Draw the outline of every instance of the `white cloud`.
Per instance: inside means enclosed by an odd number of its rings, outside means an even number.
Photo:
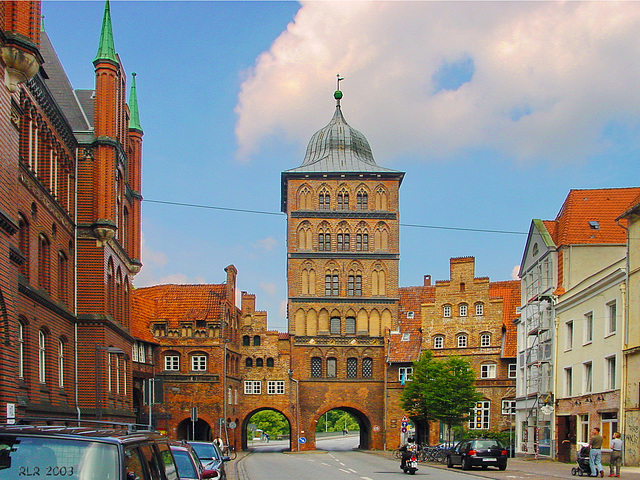
[[[519,277],[520,265],[515,265],[512,270],[511,275],[511,279],[514,280],[519,280]]]
[[[410,153],[417,158],[445,158],[475,148],[492,148],[517,161],[541,160],[573,161],[606,146],[602,139],[602,129],[611,121],[639,120],[640,98],[637,85],[640,77],[640,42],[636,41],[640,25],[640,2],[339,2],[304,1],[294,20],[266,52],[260,55],[242,85],[238,101],[236,132],[240,159],[253,155],[267,138],[275,134],[305,146],[312,133],[328,123],[332,114],[336,72],[344,76],[342,108],[348,122],[366,135],[380,164],[386,164],[389,157]],[[445,64],[471,58],[475,70],[471,79],[456,90],[442,90],[434,95],[433,77]]]
[[[277,247],[278,241],[273,237],[270,236],[263,239],[258,240],[256,243],[256,247],[266,251],[270,251],[274,249],[276,245]]]

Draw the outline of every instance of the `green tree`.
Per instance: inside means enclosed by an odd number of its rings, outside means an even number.
[[[288,422],[282,414],[273,410],[265,410],[258,412],[251,417],[250,422],[256,424],[257,428],[269,434],[270,437],[274,438],[278,435],[285,435],[290,433],[290,427]]]
[[[475,403],[483,397],[475,388],[475,374],[468,362],[459,357],[452,356],[444,359],[434,359],[431,351],[425,351],[419,360],[414,362],[412,379],[406,383],[401,396],[401,402],[404,409],[413,416],[426,420],[436,420],[448,425],[459,425],[465,420]]]
[[[359,425],[356,419],[350,414],[342,410],[331,410],[322,415],[318,420],[316,427],[316,432],[324,432],[326,431],[331,432],[342,431],[346,427],[350,432],[359,430]]]

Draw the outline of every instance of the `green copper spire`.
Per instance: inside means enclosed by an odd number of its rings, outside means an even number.
[[[97,54],[94,63],[100,60],[107,60],[118,64],[114,43],[110,10],[110,5],[109,0],[106,0],[99,46]]]
[[[129,129],[133,129],[137,130],[142,131],[142,127],[140,123],[138,106],[136,85],[135,81],[136,73],[132,73],[132,81],[129,99],[130,120],[129,121]]]

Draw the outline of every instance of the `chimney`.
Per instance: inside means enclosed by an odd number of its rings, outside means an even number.
[[[431,286],[431,275],[424,275],[423,286]]]

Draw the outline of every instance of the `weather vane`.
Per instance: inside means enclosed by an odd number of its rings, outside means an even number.
[[[336,90],[340,91],[340,81],[344,80],[344,79],[342,76],[341,78],[339,74],[337,74],[337,86]]]

